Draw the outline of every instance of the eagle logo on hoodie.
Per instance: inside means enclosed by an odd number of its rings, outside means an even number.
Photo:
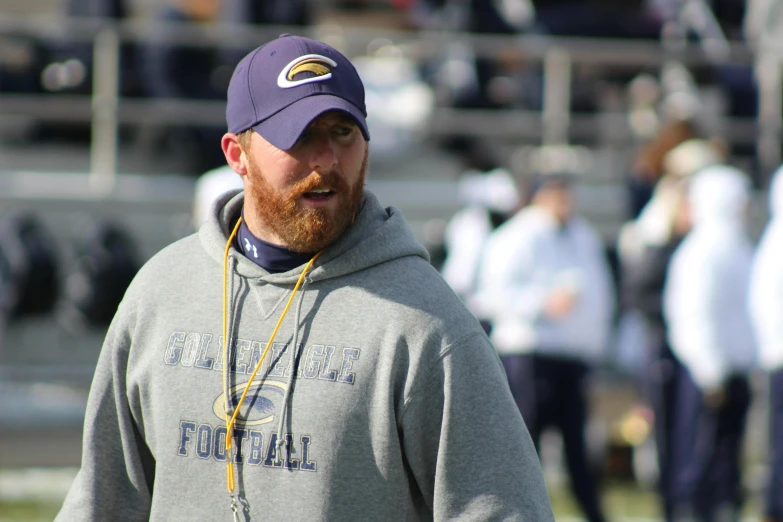
[[[237,417],[236,424],[246,426],[255,426],[269,423],[273,421],[278,405],[278,401],[285,395],[286,384],[269,380],[268,382],[254,383],[250,385],[247,396]],[[236,407],[248,383],[244,382],[235,385],[230,389],[228,402],[231,412]],[[225,410],[226,402],[224,392],[213,402],[213,412],[221,420],[225,420]]]

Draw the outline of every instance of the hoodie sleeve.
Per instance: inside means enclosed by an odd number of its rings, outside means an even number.
[[[487,520],[552,521],[553,516],[537,453],[509,390],[502,364],[486,338],[478,334],[471,334],[443,352],[406,404],[401,423],[403,446],[411,470],[436,521],[445,520],[483,521]]]
[[[101,352],[92,383],[85,417],[81,468],[76,477],[55,522],[86,521],[103,522],[109,520],[125,522],[149,520],[155,462],[143,439],[131,413],[126,393],[126,376],[128,357],[128,342],[118,338],[110,330]]]
[[[704,246],[696,243],[693,239],[688,239],[673,255],[664,291],[664,314],[667,324],[670,344],[674,353],[687,368],[698,386],[704,390],[721,385],[727,372],[727,363],[724,355],[718,348],[715,306],[719,306],[716,295],[717,285],[720,280],[720,268]]]

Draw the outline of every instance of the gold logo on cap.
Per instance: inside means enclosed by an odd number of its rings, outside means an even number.
[[[296,75],[303,72],[311,72],[319,76],[325,75],[331,72],[331,69],[322,61],[318,59],[312,59],[299,63],[292,68],[287,75],[288,79],[293,81]]]
[[[280,73],[277,80],[278,86],[282,88],[292,88],[303,84],[327,80],[332,77],[332,68],[338,65],[333,59],[321,55],[311,54],[296,58],[287,64]],[[316,74],[314,76],[298,80],[293,80],[297,75],[304,72],[310,72]]]

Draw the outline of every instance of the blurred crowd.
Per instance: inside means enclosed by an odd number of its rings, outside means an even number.
[[[765,511],[770,520],[780,520],[783,464],[783,322],[783,273],[780,210],[783,205],[783,167],[774,175],[769,194],[770,219],[758,241],[749,228],[753,190],[750,175],[731,164],[722,141],[703,136],[691,121],[679,120],[664,124],[658,134],[640,147],[630,170],[628,189],[628,220],[621,228],[615,245],[606,246],[594,228],[576,212],[578,176],[553,162],[547,172],[538,172],[524,182],[500,164],[484,171],[470,167],[460,180],[465,207],[450,220],[445,236],[446,258],[441,273],[481,321],[501,356],[515,398],[536,443],[546,427],[561,431],[572,490],[589,521],[605,520],[599,500],[598,471],[590,467],[586,439],[591,372],[609,366],[626,368],[635,378],[642,411],[652,426],[657,458],[657,485],[665,520],[738,521],[747,495],[742,481],[748,412],[753,398],[750,378],[757,373],[764,376],[770,387],[769,421],[771,426]]]
[[[600,500],[600,473],[589,460],[585,430],[589,417],[590,374],[618,359],[627,359],[655,439],[661,512],[667,520],[737,521],[745,500],[742,478],[742,454],[752,393],[749,377],[759,371],[769,383],[770,448],[765,515],[783,522],[783,394],[783,194],[783,170],[776,173],[769,188],[769,221],[759,239],[749,232],[749,207],[757,179],[731,163],[730,145],[703,132],[692,118],[668,118],[642,143],[629,166],[626,182],[627,215],[614,244],[607,246],[596,229],[577,213],[579,174],[552,164],[523,179],[476,142],[460,142],[456,147],[466,160],[459,184],[463,206],[449,221],[444,236],[443,276],[481,322],[500,354],[515,399],[537,446],[545,429],[561,431],[572,490],[590,522],[606,520]],[[413,30],[443,29],[488,34],[525,34],[632,39],[721,38],[753,44],[783,32],[783,10],[778,1],[711,0],[391,0],[385,5],[402,27]],[[123,96],[224,101],[229,72],[248,49],[189,46],[152,37],[147,44],[123,44],[120,88]],[[417,64],[416,75],[432,88],[436,103],[465,108],[542,108],[541,67],[513,53],[490,59],[472,55],[470,49],[455,41],[436,62]],[[90,93],[91,45],[39,41],[25,60],[0,59],[0,92]],[[138,266],[118,267],[112,259],[128,259],[129,241],[121,231],[100,229],[85,239],[85,261],[77,268],[86,284],[70,283],[70,314],[97,325],[109,319],[94,315],[115,305],[126,285],[117,273],[132,277]],[[316,24],[319,11],[314,0],[173,0],[146,15],[157,21],[302,26]],[[35,223],[9,220],[0,236],[0,309],[10,315],[49,306],[55,299],[26,284],[21,270],[46,274],[46,239]],[[165,135],[166,146],[193,151],[193,173],[209,172],[197,191],[195,226],[215,193],[239,186],[239,177],[227,170],[219,143],[225,126],[173,127]],[[724,86],[728,95],[730,116],[755,116],[757,105],[752,69],[717,67],[695,73],[695,79]],[[123,19],[135,16],[128,3],[118,0],[68,0],[66,15]],[[571,110],[591,111],[599,108],[595,82],[575,82]],[[378,81],[367,66],[368,102],[390,84]],[[377,7],[378,2],[346,1],[329,3],[346,11]],[[421,97],[406,90],[405,106],[415,105]],[[14,258],[15,251],[33,252],[23,264]],[[112,287],[102,277],[114,281],[120,292],[104,297]],[[21,296],[35,296],[41,303],[21,303]],[[639,72],[618,79],[627,85]],[[410,72],[399,67],[400,79]]]
[[[765,35],[776,34],[782,17],[775,1],[713,0],[341,0],[324,1],[304,0],[161,0],[157,2],[134,0],[67,0],[62,7],[62,16],[152,22],[144,40],[122,42],[120,61],[120,94],[124,97],[223,101],[233,65],[253,46],[189,43],[170,37],[172,24],[189,24],[198,29],[225,23],[298,27],[303,30],[328,23],[339,13],[381,13],[373,19],[373,25],[408,31],[445,30],[497,35],[534,35],[663,41],[691,40],[709,43],[709,50],[729,41],[753,44]],[[541,110],[543,103],[543,64],[526,57],[523,49],[510,45],[491,57],[479,54],[458,39],[445,46],[437,55],[414,64],[416,74],[434,92],[434,102],[442,106],[493,109],[518,108]],[[0,54],[0,92],[87,94],[92,90],[93,43],[10,32],[0,37],[6,51]],[[195,175],[223,164],[216,138],[223,126],[171,124],[157,134],[160,139],[142,138],[159,149],[188,150],[192,160],[187,169]],[[727,116],[756,116],[757,96],[752,67],[714,65],[693,69],[695,82],[719,86],[728,95]],[[595,65],[575,68],[570,110],[592,112],[606,109],[607,84],[627,85],[640,70],[604,69]],[[44,127],[41,132],[87,139],[90,127],[58,124]]]

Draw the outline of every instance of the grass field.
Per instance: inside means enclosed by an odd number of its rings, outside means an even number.
[[[0,522],[51,522],[55,517],[68,486],[68,480],[74,471],[69,469],[52,471],[36,470],[20,474],[0,473]],[[620,481],[605,483],[603,498],[609,519],[618,522],[650,522],[659,520],[657,498],[654,493],[640,489],[632,483]],[[548,485],[556,519],[560,522],[575,522],[581,520],[579,510],[568,490],[561,485]],[[744,522],[754,522],[760,520],[758,513],[758,499],[752,497],[746,507]],[[35,490],[22,484],[26,481],[35,482],[39,488],[43,485],[49,488],[45,491]]]
[[[13,501],[0,503],[0,522],[51,522],[57,513],[59,508],[60,503],[29,501]]]
[[[605,507],[609,520],[617,522],[650,522],[661,520],[658,505],[658,498],[653,492],[641,490],[633,484],[623,483],[610,483],[605,485],[603,497]],[[569,522],[581,520],[579,508],[567,490],[563,488],[550,487],[550,495],[555,516],[558,522]],[[758,499],[752,497],[745,507],[743,522],[761,521],[758,508]]]

